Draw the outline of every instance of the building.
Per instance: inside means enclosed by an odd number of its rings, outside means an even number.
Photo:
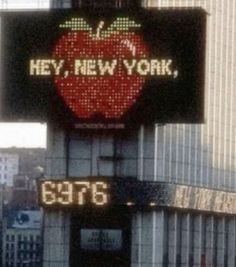
[[[142,1],[142,6],[157,8],[202,7],[207,13],[207,38],[205,80],[205,123],[201,125],[176,124],[141,126],[140,129],[116,140],[116,148],[124,160],[117,162],[103,159],[114,156],[114,136],[85,136],[77,132],[70,136],[69,151],[69,159],[65,146],[65,135],[64,131],[49,124],[48,130],[49,156],[47,163],[47,175],[53,177],[113,176],[115,168],[118,176],[132,176],[144,181],[158,181],[170,184],[180,184],[223,191],[228,190],[235,192],[235,104],[235,50],[236,44],[235,33],[236,1],[204,0],[181,1],[174,0]],[[198,210],[191,212],[184,209],[171,209],[159,208],[154,211],[133,213],[131,217],[130,258],[127,265],[113,262],[113,266],[161,266],[235,266],[235,261],[235,216],[222,215],[214,212],[205,213]],[[85,231],[91,228],[92,222],[96,217],[91,216],[86,226],[75,222],[82,221],[86,214],[70,215],[66,213],[45,211],[44,238],[44,266],[92,266],[91,263],[78,265],[79,259],[75,257],[76,249],[81,252],[81,248],[75,247],[70,247],[70,236],[82,235],[86,236]],[[53,7],[66,7],[70,6],[70,1],[55,1]],[[98,219],[102,224],[96,228],[112,228],[97,214]],[[56,232],[60,234],[57,239],[51,241],[50,236],[54,236]],[[86,252],[81,256],[88,257],[90,251]],[[91,232],[86,235],[97,235]]]
[[[41,213],[38,211],[26,211],[23,210],[19,211],[12,212],[8,216],[3,232],[3,247],[2,262],[2,266],[7,267],[21,267],[25,266],[32,267],[37,267],[41,266],[41,254],[42,250],[41,229]]]
[[[38,209],[36,179],[43,175],[45,162],[45,149],[34,149],[12,148],[0,149],[0,175],[1,179],[0,190],[0,211],[1,233],[5,234],[11,232],[12,236],[17,230],[20,237],[21,236],[25,235],[27,239],[27,231],[23,231],[14,229],[3,228],[3,221],[6,217],[9,211],[19,209],[23,210],[24,209]],[[29,235],[36,235],[41,231],[38,229],[35,234],[35,230],[29,230]],[[3,239],[1,237],[1,258],[4,259],[2,252]],[[18,247],[14,244],[14,252]],[[20,242],[17,238],[17,234],[15,242]],[[12,259],[10,255],[9,260]],[[10,252],[5,255],[9,255]],[[32,252],[34,256],[35,252]]]
[[[11,208],[16,209],[34,209],[38,208],[37,194],[37,190],[36,181],[44,174],[45,164],[45,149],[36,148],[38,149],[16,149],[19,156],[19,170],[18,175],[14,175],[13,192],[11,202]]]
[[[80,178],[84,186],[81,192],[89,191],[97,203],[106,202],[103,192],[97,190],[97,182],[82,180],[88,177],[108,177],[113,182],[117,176],[125,179],[124,185],[135,183],[153,189],[157,186],[160,190],[156,192],[156,201],[149,202],[149,208],[141,209],[129,209],[134,204],[131,200],[126,202],[126,207],[119,208],[89,210],[89,209],[44,209],[44,242],[43,267],[105,266],[120,267],[132,266],[149,267],[206,266],[211,267],[236,266],[235,193],[236,187],[235,144],[235,100],[236,70],[235,53],[236,41],[235,36],[236,0],[230,0],[146,0],[139,2],[144,8],[164,9],[193,8],[202,7],[207,13],[207,22],[205,70],[205,124],[151,124],[147,126],[141,125],[138,130],[133,130],[125,134],[118,134],[95,132],[85,133],[79,130],[68,132],[53,122],[48,123],[48,150],[46,166],[46,176],[52,180],[45,186],[47,193],[50,187],[67,196],[62,186],[72,187],[66,178]],[[71,6],[102,6],[106,8],[107,1],[71,1],[52,1],[52,8],[67,8]],[[125,8],[135,2],[129,1],[109,1],[109,5],[114,5]],[[80,204],[87,200],[80,194]],[[106,182],[99,182],[99,186],[106,186]]]
[[[13,209],[34,209],[38,207],[37,198],[37,191],[36,182],[33,178],[29,178],[27,175],[18,175],[14,176],[14,183],[12,189],[12,195],[10,201],[10,208]]]
[[[0,148],[0,175],[1,183],[11,187],[13,184],[14,176],[19,175],[24,175],[32,179],[36,178],[42,175],[44,170],[45,160],[45,149],[39,148],[32,149],[20,148],[11,148]]]
[[[16,209],[31,209],[37,207],[36,184],[36,180],[42,176],[44,172],[45,164],[45,149],[39,148],[32,149],[20,148],[9,148],[5,149],[1,149],[0,165],[1,175],[5,181],[6,178],[8,182],[1,186],[1,190],[4,194],[3,195],[3,201],[5,204],[9,204],[11,208]]]
[[[6,152],[7,153],[1,152],[0,155],[0,179],[2,184],[6,184],[8,186],[12,186],[13,184],[13,178],[18,172],[19,161],[19,157],[18,155],[14,153],[10,153]]]
[[[45,149],[43,148],[19,148],[17,149],[11,149],[14,151],[19,155],[19,170],[18,174],[21,175],[29,177],[29,179],[36,179],[42,175],[43,175],[45,166]]]

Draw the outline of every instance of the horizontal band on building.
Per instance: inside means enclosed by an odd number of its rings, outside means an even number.
[[[134,178],[84,177],[83,178],[47,179],[40,180],[38,184],[39,192],[39,204],[45,208],[66,208],[71,207],[76,208],[80,208],[84,207],[89,208],[115,206],[130,206],[138,208],[153,207],[151,208],[160,207],[176,208],[180,209],[200,211],[214,213],[220,213],[233,215],[236,214],[236,192],[224,191],[193,186],[169,183],[163,182],[141,181]]]

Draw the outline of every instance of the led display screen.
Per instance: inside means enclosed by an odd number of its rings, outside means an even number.
[[[109,184],[104,181],[94,181],[84,180],[80,180],[70,181],[53,181],[53,180],[42,182],[40,188],[40,202],[47,206],[51,206],[55,205],[62,206],[69,206],[73,205],[82,206],[87,206],[91,205],[96,206],[102,206],[108,204],[110,199]]]
[[[84,207],[88,208],[118,207],[127,206],[133,209],[141,209],[145,208],[154,209],[160,207],[176,208],[180,209],[219,213],[230,214],[236,214],[236,193],[234,192],[211,189],[201,187],[181,185],[162,182],[140,181],[134,178],[127,178],[115,177],[111,178],[99,177],[86,177],[82,178],[73,178],[61,180],[55,179],[39,181],[39,202],[42,207],[54,209],[57,208],[61,209],[76,208],[76,209]]]
[[[134,12],[121,10],[62,10],[42,12],[13,12],[1,13],[2,40],[1,45],[1,60],[2,120],[54,120],[77,128],[110,126],[120,128],[132,125],[147,124],[155,122],[171,123],[202,123],[204,118],[203,104],[204,86],[205,30],[205,12],[200,9],[184,9],[168,10],[138,10]]]

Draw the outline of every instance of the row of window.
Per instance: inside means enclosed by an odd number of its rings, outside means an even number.
[[[16,235],[18,236],[14,235],[6,235],[6,241],[15,241],[16,236],[18,239],[18,241],[22,241],[29,242],[29,241],[34,242],[34,241],[39,242],[41,238],[40,237],[40,236],[31,235],[27,236],[23,236],[20,234]]]
[[[9,166],[1,166],[0,164],[0,170],[7,170],[8,168],[7,167]]]
[[[17,255],[17,259],[21,260],[22,259],[27,260],[28,258],[28,260],[32,259],[36,260],[40,258],[40,251],[35,251],[33,252],[18,252]],[[7,262],[11,262],[14,258],[15,256],[14,252],[9,253],[8,251],[5,255],[5,258]]]
[[[26,262],[28,263],[21,262],[17,263],[16,267],[17,266],[18,267],[41,267],[41,265],[40,261],[35,261],[33,262]],[[7,262],[5,266],[8,267],[14,267],[15,265],[14,266],[14,262]]]
[[[40,245],[39,243],[35,243],[31,242],[31,243],[26,242],[24,243],[20,243],[19,245],[19,242],[17,248],[21,250],[35,250],[39,249]],[[8,242],[6,245],[6,249],[7,251],[12,250],[16,249],[15,248],[15,244],[13,243],[9,244]]]

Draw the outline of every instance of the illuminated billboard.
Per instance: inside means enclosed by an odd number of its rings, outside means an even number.
[[[1,13],[2,21],[2,53],[1,57],[2,73],[2,120],[55,120],[78,128],[89,127],[123,127],[157,122],[166,123],[202,123],[204,119],[203,99],[204,93],[205,24],[206,14],[202,9],[184,9],[166,10],[138,10],[134,12],[119,10],[76,10],[62,10],[42,12],[11,12]]]
[[[134,178],[127,178],[113,177],[112,179],[108,177],[81,177],[79,178],[69,178],[61,180],[57,179],[52,179],[40,180],[38,184],[39,200],[39,204],[46,209],[66,209],[70,208],[74,209],[91,208],[99,209],[111,207],[129,207],[133,209],[154,209],[164,207],[209,212],[229,214],[236,214],[236,193],[229,191],[223,191],[194,186],[189,186],[178,184],[174,184],[163,182],[140,181]]]
[[[96,206],[100,206],[107,205],[110,201],[110,184],[106,181],[102,181],[101,178],[97,180],[86,179],[62,181],[58,180],[49,180],[41,182],[40,185],[39,195],[40,199],[40,203],[50,207],[55,205],[70,206],[76,205],[79,206],[87,206],[91,205]]]

